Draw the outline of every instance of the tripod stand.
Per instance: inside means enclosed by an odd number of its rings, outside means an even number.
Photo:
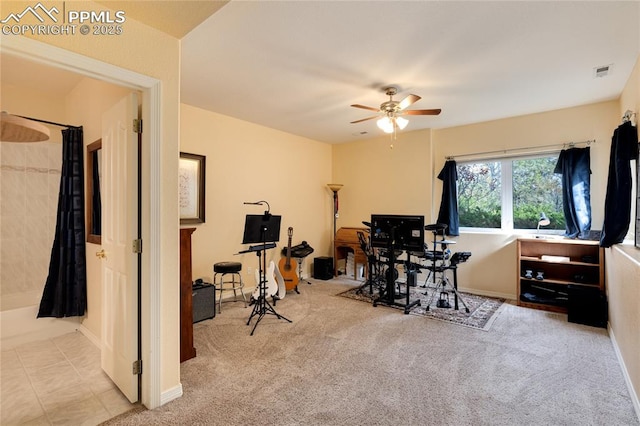
[[[253,203],[243,203],[247,204],[259,205],[266,204],[268,208],[263,215],[246,215],[243,244],[256,243],[260,245],[252,246],[244,252],[255,252],[258,257],[259,279],[257,284],[259,288],[258,298],[255,302],[252,312],[246,324],[250,325],[252,318],[258,317],[251,332],[252,336],[258,325],[265,315],[270,314],[274,315],[279,319],[283,319],[290,323],[292,321],[277,313],[273,307],[267,300],[266,287],[268,279],[273,279],[273,277],[267,277],[266,258],[266,250],[276,247],[275,241],[279,241],[281,216],[271,215],[269,211],[269,204],[265,201],[260,201]],[[266,241],[270,241],[269,245]]]
[[[249,317],[247,324],[249,326],[254,316],[258,316],[251,333],[252,336],[256,328],[259,323],[265,315],[270,314],[274,315],[279,319],[283,319],[290,323],[293,322],[292,321],[277,313],[271,304],[267,301],[266,286],[267,282],[266,269],[266,250],[275,247],[275,243],[269,244],[263,243],[262,245],[256,246],[255,250],[258,257],[259,271],[259,296],[255,302],[252,312]]]

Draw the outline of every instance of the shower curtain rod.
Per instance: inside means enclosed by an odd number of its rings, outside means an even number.
[[[38,119],[19,115],[15,115],[15,116],[23,118],[34,121],[52,125],[63,127],[72,128],[78,128],[82,126],[77,126],[65,124],[58,123],[45,120]]]
[[[595,138],[594,140],[590,140],[577,142],[570,142],[559,144],[555,144],[540,146],[533,148],[519,148],[499,150],[481,152],[469,154],[464,154],[444,157],[448,160],[453,160],[468,157],[482,157],[491,155],[501,157],[499,158],[506,157],[518,154],[529,154],[531,155],[551,152],[551,148],[571,148],[577,145],[582,144],[589,145],[596,142]]]

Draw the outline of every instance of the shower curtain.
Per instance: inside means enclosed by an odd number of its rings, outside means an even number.
[[[632,176],[630,161],[638,158],[638,136],[637,129],[629,120],[620,125],[614,132],[612,139],[607,187],[605,202],[605,211],[600,246],[605,247],[610,247],[614,244],[623,242],[629,228],[631,212],[632,186]]]
[[[62,145],[63,153],[56,227],[48,275],[43,292],[39,310],[37,317],[58,317],[83,316],[86,308],[86,270],[84,177],[83,154],[84,148],[82,127],[74,127],[62,130],[63,140]]]
[[[590,180],[591,171],[590,168],[590,147],[583,148],[572,148],[561,151],[555,168],[554,173],[562,175],[562,190],[563,208],[565,220],[565,236],[572,238],[586,238],[591,228]]]
[[[455,160],[448,160],[439,174],[437,178],[443,181],[443,190],[437,223],[447,224],[446,234],[450,236],[459,236],[459,220],[457,196],[457,165]]]

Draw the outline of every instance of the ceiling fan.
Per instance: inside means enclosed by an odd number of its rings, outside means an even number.
[[[442,109],[405,110],[405,109],[422,98],[418,95],[410,94],[400,101],[393,100],[393,96],[397,94],[397,87],[391,86],[382,88],[387,96],[389,96],[389,100],[381,104],[379,108],[370,107],[358,104],[351,104],[352,107],[364,109],[378,112],[378,115],[373,116],[350,122],[353,124],[373,119],[378,118],[377,126],[386,133],[393,133],[398,129],[403,130],[409,122],[401,115],[439,115]]]

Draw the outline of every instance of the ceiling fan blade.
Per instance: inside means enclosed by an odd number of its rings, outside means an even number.
[[[406,108],[421,99],[421,97],[417,95],[411,94],[407,96],[398,104],[399,109],[402,110]]]
[[[358,104],[352,104],[351,107],[359,108],[369,110],[378,112],[379,110],[379,108],[376,108],[362,105]]]
[[[379,116],[371,116],[366,118],[350,122],[353,124],[369,120],[377,118],[379,118]]]
[[[403,115],[438,115],[441,113],[441,109],[423,109],[421,110],[407,110],[402,112]]]

